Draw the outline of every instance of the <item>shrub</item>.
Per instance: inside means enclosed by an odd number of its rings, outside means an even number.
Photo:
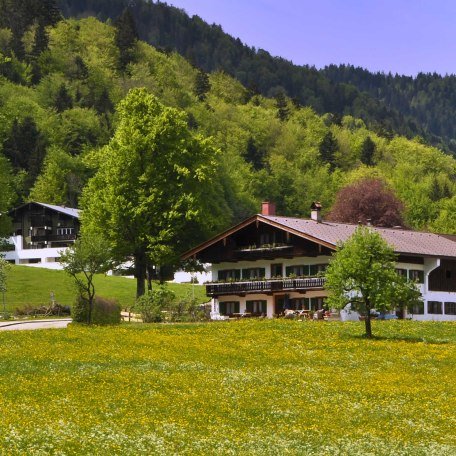
[[[121,307],[116,301],[98,296],[94,298],[92,316],[92,324],[104,325],[119,324],[121,320]],[[80,296],[79,295],[72,310],[73,321],[80,323],[87,323],[88,315],[88,300]]]
[[[136,312],[140,313],[144,323],[160,322],[163,321],[163,311],[172,307],[175,299],[175,294],[164,286],[159,286],[151,292],[145,294],[137,299],[134,309]]]

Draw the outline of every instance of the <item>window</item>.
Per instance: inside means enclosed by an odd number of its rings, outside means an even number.
[[[298,265],[296,266],[287,266],[286,269],[286,276],[289,277],[290,275],[294,275],[298,277],[305,276],[312,276],[310,277],[316,276],[321,269],[319,268],[324,267],[328,266],[326,265]]]
[[[424,272],[420,270],[409,270],[409,279],[416,282],[421,284],[424,283]]]
[[[320,297],[315,297],[317,298],[310,298],[310,310],[316,311],[322,309],[324,305],[324,298]]]
[[[265,268],[251,268],[247,269],[243,269],[242,272],[242,278],[245,279],[261,279],[265,277]]]
[[[442,302],[434,301],[428,301],[428,314],[442,314]]]
[[[407,309],[410,314],[418,315],[420,315],[424,314],[424,302],[420,302],[420,303],[414,305]]]
[[[407,271],[406,269],[396,268],[396,273],[401,276],[406,277],[407,277]]]
[[[283,273],[283,265],[281,264],[272,264],[271,267],[271,277],[281,277]]]
[[[254,301],[247,301],[246,304],[246,311],[253,314],[266,314],[267,312],[267,301],[263,300],[256,300]]]
[[[57,235],[69,235],[74,234],[74,228],[57,228]]]
[[[295,310],[308,310],[309,308],[309,299],[307,298],[297,298],[291,300],[291,308]]]
[[[456,315],[456,302],[445,302],[445,315]]]
[[[240,306],[239,302],[233,301],[229,301],[231,302],[219,302],[219,312],[221,315],[225,315],[227,316],[232,315],[235,313],[239,313],[240,307]]]
[[[230,270],[222,270],[218,271],[217,278],[218,276],[218,280],[236,280],[240,279],[240,274],[241,270],[239,269],[232,269]]]

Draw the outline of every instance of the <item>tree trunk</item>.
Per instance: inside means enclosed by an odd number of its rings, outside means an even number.
[[[87,319],[89,326],[92,322],[93,307],[94,303],[95,289],[93,285],[92,278],[93,277],[88,277],[88,283],[87,287],[88,293],[88,307],[89,305],[88,312],[88,317]]]
[[[369,301],[367,301],[365,306],[366,310],[365,325],[365,329],[366,331],[365,336],[368,338],[372,338],[371,318],[371,309]]]
[[[147,263],[146,256],[145,252],[141,250],[134,254],[135,270],[135,276],[137,281],[137,285],[136,296],[137,298],[145,294],[145,285],[146,273]]]
[[[149,264],[147,264],[147,271],[146,269],[147,275],[146,273],[147,279],[147,284],[148,292],[152,292],[152,284],[153,270],[151,265]]]

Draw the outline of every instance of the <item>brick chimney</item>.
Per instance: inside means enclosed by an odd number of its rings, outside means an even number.
[[[319,223],[323,222],[322,221],[322,219],[321,212],[322,206],[320,202],[313,202],[311,206],[311,219]]]
[[[275,216],[276,214],[276,208],[275,203],[267,201],[263,201],[265,202],[262,202],[262,207],[261,214],[267,216]]]

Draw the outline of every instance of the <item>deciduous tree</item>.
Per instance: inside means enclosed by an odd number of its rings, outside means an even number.
[[[60,259],[65,271],[74,279],[80,295],[83,301],[87,302],[88,309],[87,316],[87,323],[91,324],[95,291],[95,287],[93,281],[95,274],[107,273],[113,266],[112,257],[109,246],[102,237],[95,234],[86,232],[82,237],[76,240],[74,244],[62,252]]]
[[[336,200],[328,216],[329,220],[346,223],[356,223],[360,222],[366,224],[369,222],[376,226],[391,227],[404,225],[403,217],[402,215],[404,208],[402,203],[381,179],[366,178],[342,188],[336,196]]]
[[[99,170],[90,181],[83,194],[83,228],[104,232],[118,258],[133,257],[137,282],[137,296],[144,294],[146,269],[149,264],[159,265],[174,264],[178,258],[178,254],[225,223],[226,206],[215,183],[217,172],[216,151],[209,140],[188,130],[186,113],[165,106],[144,89],[133,89],[118,106],[119,123],[113,139],[98,154]]]
[[[372,337],[371,318],[371,310],[383,312],[399,307],[412,306],[419,300],[420,293],[415,284],[397,273],[395,269],[396,256],[394,251],[378,233],[368,227],[358,227],[354,234],[344,243],[339,245],[326,271],[326,280],[325,287],[329,292],[328,304],[331,308],[342,309],[351,303],[351,308],[365,315],[366,337]]]

